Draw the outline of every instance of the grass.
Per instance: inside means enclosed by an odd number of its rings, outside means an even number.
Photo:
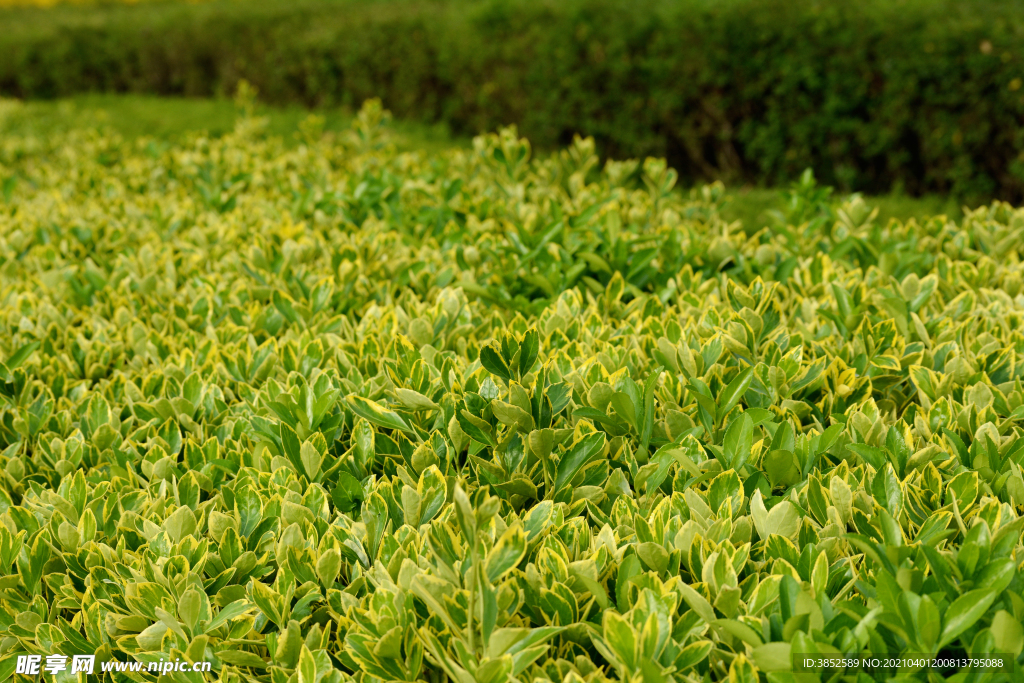
[[[101,127],[111,129],[129,140],[145,136],[172,141],[190,133],[201,132],[217,137],[231,131],[239,111],[238,105],[230,99],[204,99],[174,98],[140,95],[89,94],[55,101],[7,102],[8,107],[0,108],[0,134],[15,135],[38,135],[79,127]],[[342,108],[312,112],[299,107],[277,108],[257,106],[256,113],[269,119],[268,132],[296,142],[301,123],[313,112],[323,117],[325,131],[339,131],[349,128],[355,114]],[[453,146],[469,145],[469,141],[452,136],[444,126],[433,126],[397,120],[391,127],[397,134],[396,145],[401,149],[420,149],[430,152]]]
[[[92,94],[54,101],[36,101],[24,103],[0,102],[0,135],[42,134],[77,127],[102,127],[111,129],[128,139],[147,136],[170,141],[199,130],[217,138],[232,129],[239,110],[233,100],[173,98],[139,95]],[[963,216],[962,208],[952,198],[935,195],[915,197],[895,194],[864,197],[868,204],[878,208],[880,221],[944,214],[955,221]],[[782,197],[776,188],[748,188],[730,190],[723,216],[728,220],[740,220],[749,232],[769,224],[768,211],[782,209]],[[405,121],[395,121],[392,127],[396,134],[395,143],[401,151],[418,149],[430,152],[453,146],[469,146],[469,140],[453,136],[443,125],[433,126]],[[301,123],[311,113],[299,107],[273,108],[257,107],[258,114],[269,119],[268,132],[297,143]],[[339,131],[348,128],[355,116],[342,108],[314,112],[324,118],[324,130]]]

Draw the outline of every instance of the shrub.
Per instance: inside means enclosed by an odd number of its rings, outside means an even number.
[[[433,155],[394,153],[378,106],[369,105],[345,137],[320,136],[312,119],[296,148],[262,135],[257,119],[243,118],[232,135],[170,145],[88,132],[3,141],[4,204],[0,214],[0,621],[6,634],[0,671],[11,676],[18,653],[96,653],[102,660],[208,659],[221,681],[622,681],[785,680],[796,653],[821,657],[902,654],[1006,656],[1001,681],[1021,674],[1024,417],[1021,258],[1024,212],[999,203],[969,213],[958,226],[940,217],[882,225],[857,196],[829,203],[808,174],[791,192],[789,218],[749,235],[719,218],[720,184],[682,196],[664,160],[598,163],[593,141],[582,140],[539,159],[513,129],[479,137],[472,148]]]
[[[603,155],[667,157],[686,182],[707,179],[775,184],[792,180],[809,165],[824,182],[862,191],[942,192],[969,198],[1024,199],[1024,105],[1021,6],[1018,0],[915,0],[836,3],[815,0],[709,1],[531,0],[353,2],[340,0],[270,0],[259,3],[160,4],[141,7],[6,12],[0,47],[0,92],[19,97],[52,97],[95,89],[197,95],[232,92],[240,77],[257,85],[268,101],[351,106],[378,94],[399,117],[447,123],[457,132],[474,134],[511,123],[546,150],[569,144],[576,132],[594,137]]]

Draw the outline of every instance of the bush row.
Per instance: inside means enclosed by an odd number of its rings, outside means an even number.
[[[486,0],[482,2],[354,2],[343,0],[271,1],[259,4],[230,2],[5,12],[0,47],[0,92],[10,97],[55,97],[88,90],[125,91],[202,96],[231,92],[241,77],[255,84],[269,102],[351,106],[378,95],[398,116],[448,124],[457,133],[475,133],[513,122],[540,147],[567,144],[576,132],[594,136],[602,153],[618,156],[665,156],[687,181],[716,177],[758,183],[779,183],[809,166],[827,183],[864,191],[945,192],[970,198],[993,197],[1019,201],[1024,195],[1023,4],[1018,0],[915,0],[836,3],[807,0],[746,1],[588,0]]]

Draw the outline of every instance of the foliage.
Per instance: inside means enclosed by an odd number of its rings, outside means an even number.
[[[354,106],[377,95],[401,118],[448,124],[457,134],[474,134],[512,123],[542,149],[567,145],[576,133],[593,136],[601,153],[615,157],[665,156],[687,181],[714,178],[773,185],[789,182],[810,166],[825,183],[866,192],[946,193],[974,200],[995,197],[1017,202],[1024,198],[1024,99],[1020,0],[909,0],[842,3],[813,0],[684,0],[566,0],[556,3],[537,0],[266,0],[258,3],[220,0],[195,6],[178,2],[4,13],[0,45],[0,94],[24,98],[65,96],[76,92],[123,91],[200,96],[231,93],[240,77],[249,80],[270,102]]]
[[[825,199],[810,175],[794,187],[774,224],[751,235],[720,218],[721,184],[682,194],[664,160],[598,163],[592,139],[539,159],[512,128],[476,138],[472,148],[430,155],[394,151],[379,102],[366,105],[346,135],[325,135],[309,120],[304,145],[288,147],[248,115],[224,138],[157,144],[89,131],[2,140],[0,219],[0,673],[11,675],[17,653],[93,653],[101,658],[210,660],[222,682],[455,681],[789,681],[793,654],[1008,653],[1015,668],[988,680],[1020,676],[1024,613],[1021,536],[1024,525],[1022,211],[998,203],[966,213],[959,226],[940,218],[882,224],[860,198]]]

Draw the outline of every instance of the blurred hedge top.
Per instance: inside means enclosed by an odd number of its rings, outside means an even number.
[[[673,0],[502,0],[431,2],[409,0],[267,0],[263,2],[149,3],[145,5],[4,10],[0,23],[0,94],[25,98],[54,97],[91,90],[208,96],[232,91],[241,77],[254,83],[268,102],[350,106],[377,95],[399,116],[448,124],[457,133],[473,133],[514,122],[541,147],[567,143],[575,132],[594,136],[603,153],[619,156],[665,155],[686,180],[720,177],[734,182],[779,183],[809,166],[827,183],[864,191],[947,192],[966,198],[1024,199],[1024,4],[1019,0],[869,0],[853,4],[810,0]]]
[[[0,0],[0,8],[6,9],[13,8],[48,8],[72,6],[83,7],[94,7],[114,5],[127,5],[148,4],[160,2],[186,2],[190,4],[196,4],[208,0]]]

